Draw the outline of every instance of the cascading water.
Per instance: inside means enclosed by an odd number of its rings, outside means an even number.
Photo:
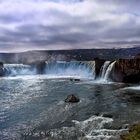
[[[42,74],[44,74],[50,78],[88,78],[95,79],[95,61],[84,61],[80,62],[76,61],[67,62],[63,61],[59,61],[55,62],[46,62],[46,63],[43,68],[44,69]],[[4,65],[5,71],[5,75],[8,76],[28,75],[32,75],[41,74],[36,71],[38,71],[38,67],[35,65],[14,64],[6,64]],[[102,67],[101,70],[100,74],[99,81],[108,81],[109,79],[110,74],[114,66],[115,62],[115,61],[111,63],[110,61],[106,61]]]
[[[5,71],[5,75],[7,76],[11,76],[24,75],[31,75],[36,74],[36,71],[34,67],[33,69],[33,67],[29,65],[19,64],[4,64]]]
[[[99,80],[100,81],[104,81],[102,82],[106,81],[109,81],[111,79],[109,77],[116,62],[117,61],[115,61],[111,63],[110,61],[106,61],[103,66],[102,66],[100,75]]]
[[[106,61],[102,67],[101,70],[101,74],[100,74],[102,79],[105,77],[106,71],[110,63],[110,61]]]
[[[116,62],[117,61],[115,61],[111,63],[108,67],[105,74],[104,79],[107,80],[108,80],[111,72]]]
[[[74,61],[69,62],[59,61],[61,62],[57,61],[59,62],[48,63],[46,64],[45,73],[46,75],[54,77],[70,77],[85,78],[92,78],[94,77],[92,69],[85,64]]]
[[[89,65],[85,63],[81,63],[77,61],[66,62],[64,61],[58,61],[56,62],[46,62],[45,66],[42,68],[44,69],[42,74],[43,74],[49,77],[50,78],[66,78],[70,77],[77,78],[92,78],[92,80],[95,76],[94,75],[94,68],[95,66],[93,62],[93,65],[87,66]],[[32,75],[39,74],[38,71],[41,68],[36,65],[32,65],[16,64],[5,64],[4,67],[5,71],[5,75],[7,76],[11,76],[28,75]]]

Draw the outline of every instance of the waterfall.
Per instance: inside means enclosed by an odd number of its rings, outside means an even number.
[[[104,80],[108,80],[111,72],[116,62],[117,61],[115,61],[111,63],[108,67],[104,76]]]
[[[84,63],[84,64],[88,65],[86,66],[90,68],[93,74],[92,75],[94,76],[94,80],[96,75],[95,70],[95,61],[87,61],[85,62]]]
[[[111,63],[111,61],[105,61],[102,67],[100,72],[100,76],[98,80],[100,82],[101,81],[106,82],[104,81],[109,81],[109,77],[114,66],[116,62],[117,61],[115,61]]]
[[[63,78],[73,77],[80,78],[90,78],[95,79],[95,61],[81,61],[83,62],[76,61],[72,61],[68,62],[64,61],[57,61],[55,62],[45,62],[38,65],[38,64],[33,65],[15,64],[4,64],[5,74],[7,76],[27,75],[44,74],[51,78],[51,77],[56,78],[62,77]],[[115,61],[111,63],[110,61],[106,61],[102,67],[101,70],[99,80],[105,81],[109,80],[109,77],[112,70],[116,61]],[[42,73],[38,73],[38,70],[42,70]]]
[[[45,72],[45,74],[49,76],[64,77],[71,77],[86,78],[91,78],[93,77],[93,73],[91,67],[90,67],[86,64],[83,62],[74,61],[68,62],[63,61],[60,61],[56,62],[46,63]]]
[[[100,75],[102,79],[105,77],[106,71],[110,63],[110,61],[106,61],[102,67],[101,70],[101,74]]]
[[[4,64],[5,74],[6,76],[10,76],[25,75],[29,75],[36,74],[36,70],[31,66],[30,65],[18,64]]]
[[[66,61],[58,61],[54,62],[38,63],[33,65],[15,64],[4,64],[5,74],[7,76],[11,76],[26,75],[30,75],[43,74],[51,78],[51,77],[56,78],[62,77],[63,78],[71,77],[82,78],[92,78],[92,80],[94,76],[93,72],[95,68],[95,66],[94,62],[84,63],[83,63],[76,61],[64,62]],[[41,72],[38,71],[42,70],[41,71]]]

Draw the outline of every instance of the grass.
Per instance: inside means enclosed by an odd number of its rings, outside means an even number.
[[[121,139],[124,140],[140,140],[140,123],[138,124],[136,124],[130,127],[129,132],[125,134],[121,135]]]

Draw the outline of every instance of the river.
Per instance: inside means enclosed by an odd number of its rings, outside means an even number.
[[[11,75],[4,77],[0,77],[0,139],[3,140],[15,139],[18,140],[22,139],[31,140],[46,139],[59,140],[119,140],[119,135],[127,130],[127,125],[135,122],[140,121],[140,104],[135,98],[131,99],[130,94],[137,95],[140,93],[139,85],[135,85],[120,83],[115,83],[110,81],[106,81],[102,79],[96,80],[91,75],[91,73],[88,68],[87,70],[80,66],[83,72],[81,73],[77,66],[70,70],[68,67],[62,72],[63,68],[59,69],[59,73],[51,70],[51,73],[42,75]],[[81,102],[72,104],[63,102],[67,96],[73,94],[79,97],[80,101]],[[70,78],[79,78],[81,81],[71,81]]]

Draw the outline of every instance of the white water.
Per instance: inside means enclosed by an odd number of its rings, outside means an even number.
[[[49,78],[85,78],[95,79],[95,61],[83,62],[81,62],[83,63],[74,61],[68,62],[63,61],[60,61],[56,62],[46,63],[45,69],[43,73],[43,74]],[[37,68],[30,65],[18,64],[5,64],[4,66],[6,70],[6,76],[21,76],[36,75],[37,73]],[[110,64],[110,61],[106,61],[102,67],[101,69],[100,76],[98,80],[95,81],[100,82],[108,82],[110,81],[109,77],[112,70],[114,66],[115,62],[115,61]]]
[[[100,116],[93,116],[88,119],[84,121],[78,122],[80,121],[74,121],[76,120],[72,121],[75,123],[75,127],[86,134],[85,138],[87,138],[89,140],[111,140],[111,139],[119,137],[119,136],[122,131],[126,131],[125,129],[117,130],[110,129],[110,128],[112,124],[113,120],[112,118],[108,118]]]
[[[102,79],[105,77],[106,71],[110,63],[110,61],[106,61],[102,67],[101,70],[101,74],[100,74]]]
[[[110,61],[106,61],[102,67],[100,75],[102,75],[98,78],[97,82],[100,83],[106,83],[111,82],[110,77],[110,75],[116,62],[117,61],[115,61],[110,64]]]
[[[105,80],[109,80],[109,77],[112,70],[116,62],[117,61],[115,61],[111,63],[108,67],[105,74],[104,78]]]
[[[6,69],[6,76],[10,76],[25,75],[32,75],[36,74],[36,69],[30,66],[31,65],[17,64],[4,64],[4,68]]]
[[[62,61],[60,62],[56,62],[46,63],[45,69],[43,74],[49,78],[93,78],[93,80],[95,76],[92,70],[94,69],[95,65],[92,66],[92,69],[85,64],[82,64],[78,62],[68,62]],[[17,64],[5,64],[4,67],[6,70],[6,76],[21,76],[36,75],[37,73],[37,68],[29,65]]]
[[[52,139],[56,140],[57,139],[67,139],[74,136],[78,136],[78,138],[76,139],[83,140],[118,140],[120,138],[120,134],[127,132],[127,129],[122,129],[116,130],[118,129],[112,129],[111,127],[114,119],[100,116],[93,116],[88,119],[83,121],[72,120],[72,121],[74,124],[74,126],[70,127],[63,127],[56,129],[50,129],[49,132],[49,138]],[[35,136],[39,136],[40,132],[36,132],[31,135]],[[44,133],[42,130],[42,134],[45,134],[45,130]]]
[[[89,78],[94,77],[92,70],[92,69],[83,64],[81,64],[78,62],[63,62],[59,63],[61,62],[57,63],[59,62],[55,63],[46,64],[45,73],[46,74],[49,76],[58,77],[74,77],[85,78]]]

